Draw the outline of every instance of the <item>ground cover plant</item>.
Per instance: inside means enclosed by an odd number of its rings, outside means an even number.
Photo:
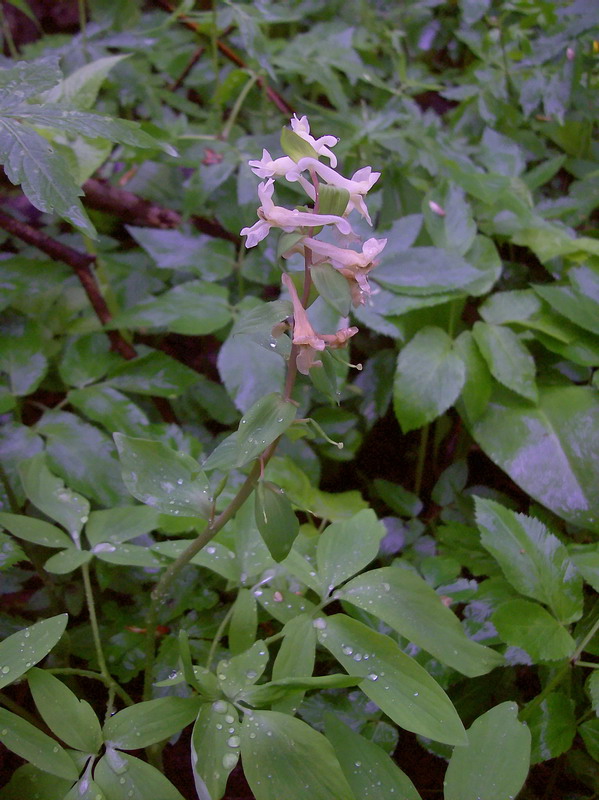
[[[599,149],[595,140],[599,53],[599,17],[589,2],[463,0],[231,2],[7,2],[0,3],[0,160],[3,166],[0,275],[0,800],[305,800],[432,800],[585,799],[599,797],[599,603],[599,236]]]

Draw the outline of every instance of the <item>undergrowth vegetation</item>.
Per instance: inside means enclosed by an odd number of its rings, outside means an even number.
[[[183,1],[43,3],[9,0],[0,4],[0,158],[4,171],[0,227],[0,690],[0,800],[419,800],[535,800],[599,798],[599,394],[599,148],[596,141],[599,40],[598,12],[588,0],[342,0]]]

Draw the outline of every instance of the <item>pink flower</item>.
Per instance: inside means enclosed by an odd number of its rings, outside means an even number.
[[[271,227],[279,227],[287,233],[303,227],[318,227],[329,224],[335,225],[341,233],[348,234],[352,232],[349,222],[342,217],[334,215],[324,215],[288,209],[274,205],[272,198],[274,190],[274,182],[272,178],[259,185],[258,192],[261,204],[257,212],[260,220],[252,226],[241,230],[241,235],[247,236],[246,243],[247,248],[253,247],[267,236]]]
[[[299,120],[295,114],[291,120],[291,127],[294,132],[311,145],[318,155],[324,156],[328,158],[333,169],[337,164],[337,160],[335,154],[328,148],[335,146],[338,142],[337,137],[330,135],[326,135],[316,139],[310,134],[310,126],[306,116],[301,117]]]
[[[316,256],[315,263],[327,262],[344,275],[350,284],[354,305],[364,304],[365,296],[372,293],[367,279],[367,275],[377,264],[376,258],[382,251],[386,245],[388,239],[381,239],[371,238],[364,243],[361,252],[343,248],[307,236],[301,243],[312,251]]]
[[[299,351],[296,360],[297,368],[300,373],[307,375],[312,367],[322,366],[322,362],[316,359],[316,353],[324,350],[327,346],[332,349],[337,349],[344,346],[349,339],[358,332],[358,327],[351,327],[338,330],[335,334],[319,334],[315,332],[310,323],[305,310],[302,305],[291,277],[285,273],[282,277],[282,281],[290,294],[293,306],[294,325],[293,334],[293,344],[297,346]]]
[[[291,169],[295,166],[295,162],[288,156],[281,157],[273,160],[269,152],[263,148],[262,160],[250,160],[248,163],[254,173],[261,178],[271,178],[277,176],[284,176]]]

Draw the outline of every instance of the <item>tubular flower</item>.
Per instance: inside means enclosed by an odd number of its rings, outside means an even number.
[[[268,150],[263,149],[262,160],[250,160],[248,163],[254,173],[261,178],[271,178],[275,176],[285,176],[289,170],[293,169],[295,163],[289,156],[284,156],[273,160]]]
[[[291,120],[291,127],[294,132],[312,146],[318,155],[324,156],[328,158],[333,169],[337,166],[337,159],[335,155],[329,148],[335,146],[338,142],[337,137],[330,135],[326,135],[316,139],[310,134],[310,126],[306,116],[301,117],[299,120],[295,114]]]
[[[358,332],[358,327],[351,327],[338,330],[335,334],[319,334],[315,332],[310,323],[305,310],[302,305],[291,277],[285,273],[282,277],[283,282],[290,294],[293,306],[294,326],[292,343],[297,346],[299,350],[296,360],[297,368],[300,373],[308,375],[311,368],[317,366],[322,366],[322,362],[316,359],[316,353],[324,350],[327,346],[334,350],[344,346],[349,339]]]
[[[257,210],[259,221],[252,226],[244,228],[240,232],[242,236],[247,236],[246,247],[253,247],[266,237],[271,227],[280,228],[286,232],[290,232],[303,227],[318,227],[329,224],[334,224],[341,233],[348,234],[352,232],[349,222],[342,217],[334,215],[324,215],[287,209],[273,204],[272,197],[274,190],[274,182],[272,178],[259,185],[258,190],[261,205]]]
[[[314,238],[307,237],[302,240],[302,244],[309,248],[316,257],[315,263],[329,262],[336,269],[344,275],[350,284],[354,306],[364,303],[366,296],[372,294],[367,278],[368,273],[377,265],[376,258],[386,245],[387,240],[372,238],[364,242],[361,253],[350,249],[341,248]]]
[[[355,172],[351,179],[344,178],[333,169],[313,158],[306,157],[299,160],[285,175],[286,179],[290,181],[297,181],[301,179],[301,172],[307,169],[311,169],[328,184],[334,186],[345,189],[349,192],[350,197],[345,215],[355,208],[371,225],[372,222],[363,198],[376,182],[381,174],[377,172],[373,172],[371,167],[367,166]],[[301,181],[303,187],[305,182]]]

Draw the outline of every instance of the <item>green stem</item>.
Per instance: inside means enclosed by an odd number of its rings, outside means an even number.
[[[212,641],[206,662],[206,669],[209,670],[215,655],[218,644],[222,638],[225,630],[233,614],[234,608],[234,604],[231,605],[227,612],[221,621],[214,637]]]
[[[2,484],[8,500],[12,514],[21,514],[21,509],[16,496],[13,490],[8,477],[2,465],[0,465],[0,481]]]
[[[18,59],[19,55],[8,23],[4,11],[3,4],[0,2],[0,25],[2,29],[10,55],[14,59]]]
[[[427,423],[421,430],[420,442],[416,467],[414,487],[415,494],[419,496],[422,486],[424,467],[426,457],[429,433],[429,426]]]
[[[226,140],[230,134],[246,98],[250,91],[258,80],[258,76],[256,74],[252,74],[240,93],[235,102],[225,125],[222,130],[221,139]]]
[[[579,660],[575,662],[575,666],[577,666],[594,669],[599,669],[599,663],[595,662],[589,662],[581,660]]]
[[[78,8],[79,24],[83,46],[84,50],[87,45],[87,18],[85,4],[85,0],[78,0]]]
[[[575,662],[585,650],[587,644],[591,641],[595,634],[599,629],[599,619],[597,619],[587,634],[578,646],[571,660]]]
[[[133,700],[127,692],[114,681],[111,676],[107,677],[99,673],[94,671],[76,668],[52,668],[45,670],[51,673],[56,674],[79,676],[102,682],[108,688],[114,690],[115,694],[121,698],[125,705],[130,706],[135,704]]]

